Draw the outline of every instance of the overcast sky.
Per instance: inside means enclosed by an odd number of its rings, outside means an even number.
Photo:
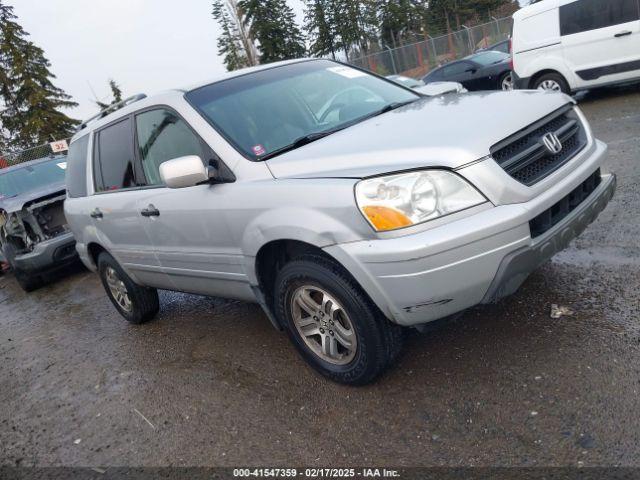
[[[125,95],[140,93],[151,94],[171,88],[184,86],[213,77],[226,70],[217,55],[216,40],[219,30],[211,15],[212,0],[6,0],[5,4],[12,5],[22,27],[31,34],[32,41],[43,49],[52,65],[51,71],[58,77],[54,83],[73,97],[80,107],[67,112],[76,118],[85,119],[96,113],[93,90],[100,100],[110,99],[108,84],[109,77],[115,79],[122,88]],[[303,15],[300,0],[289,1],[299,15]]]

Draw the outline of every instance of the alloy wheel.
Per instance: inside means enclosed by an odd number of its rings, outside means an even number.
[[[539,90],[549,90],[559,92],[563,91],[560,85],[557,81],[553,80],[544,80],[538,87]]]
[[[107,285],[113,297],[121,308],[127,312],[132,312],[132,303],[130,299],[128,291],[125,284],[120,278],[115,270],[110,266],[108,266],[105,271],[105,277]]]
[[[346,312],[339,302],[326,291],[316,286],[307,285],[297,288],[291,298],[291,311],[295,328],[308,348],[324,361],[336,365],[348,365],[354,358],[357,351],[357,337],[355,329]]]
[[[513,79],[512,74],[508,74],[502,81],[501,86],[502,90],[506,91],[510,91],[514,89],[513,83]]]

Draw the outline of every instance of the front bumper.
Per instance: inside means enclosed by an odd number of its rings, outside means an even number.
[[[492,283],[484,298],[482,303],[494,303],[500,299],[515,293],[530,274],[556,254],[568,247],[569,243],[578,236],[592,223],[605,208],[614,195],[617,184],[616,176],[612,174],[603,177],[601,183],[588,199],[560,223],[544,234],[534,240],[530,246],[524,247],[511,253],[504,258]]]
[[[67,232],[49,240],[36,244],[32,251],[15,257],[15,267],[24,271],[35,272],[50,270],[69,263],[75,261],[78,257],[75,247],[75,240],[72,232]]]
[[[550,208],[555,202],[541,206],[539,197],[523,204],[494,207],[447,225],[413,235],[392,239],[357,242],[332,246],[324,249],[347,268],[388,318],[404,326],[419,325],[443,318],[479,304],[493,302],[516,291],[533,271],[565,247],[591,223],[606,206],[615,192],[617,178],[613,175],[603,175],[599,186],[575,209],[556,225],[539,237],[532,239],[529,224],[541,207]]]

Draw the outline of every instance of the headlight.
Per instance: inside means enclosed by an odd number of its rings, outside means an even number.
[[[388,231],[415,225],[466,209],[486,202],[485,198],[472,186],[457,174],[443,170],[425,170],[363,180],[356,185],[356,198],[358,206],[365,217],[377,231]]]

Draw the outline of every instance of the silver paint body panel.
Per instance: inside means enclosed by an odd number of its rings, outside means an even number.
[[[527,187],[514,180],[488,156],[491,146],[573,101],[568,96],[539,92],[486,92],[428,98],[364,122],[266,162],[252,162],[241,155],[186,102],[183,91],[176,90],[139,101],[88,126],[77,138],[132,112],[158,105],[170,106],[180,114],[224,162],[236,176],[236,182],[175,189],[160,187],[95,194],[90,160],[88,167],[88,197],[66,199],[65,210],[81,259],[91,270],[96,268],[88,247],[97,244],[114,256],[137,283],[142,285],[257,302],[256,254],[271,241],[295,240],[319,247],[346,267],[388,318],[403,325],[417,325],[441,318],[482,302],[504,258],[515,251],[532,244],[528,221],[553,205],[602,166],[607,147],[594,139],[587,125],[589,144],[578,156],[535,186]],[[419,168],[453,168],[484,194],[488,201],[478,207],[427,223],[388,233],[375,233],[355,206],[354,187],[360,178]],[[159,217],[143,218],[138,212],[152,203],[161,213]],[[98,206],[105,217],[92,220],[88,214]],[[91,138],[88,152],[94,151]]]

